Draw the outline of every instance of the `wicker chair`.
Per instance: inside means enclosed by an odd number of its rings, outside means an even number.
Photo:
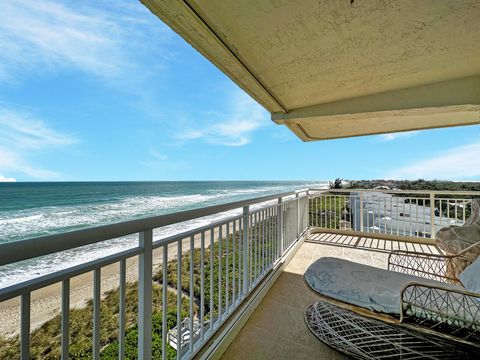
[[[401,251],[391,252],[388,259],[388,271],[336,259],[347,266],[352,265],[362,271],[369,268],[381,278],[388,274],[405,281],[398,289],[395,305],[399,307],[396,311],[389,310],[384,313],[378,310],[384,308],[378,302],[378,294],[373,294],[372,306],[359,306],[359,301],[345,301],[345,289],[336,293],[329,290],[327,283],[333,278],[340,277],[335,272],[333,258],[318,259],[305,273],[305,281],[315,293],[320,296],[320,300],[308,307],[305,316],[307,326],[323,342],[350,356],[361,359],[408,359],[419,358],[442,359],[480,359],[480,294],[465,290],[458,279],[451,276],[447,269],[447,261],[454,258],[465,257],[468,252],[480,248],[480,241],[455,255],[439,255]],[[322,261],[326,264],[330,260],[324,267],[326,275],[312,274],[316,265],[317,272]]]

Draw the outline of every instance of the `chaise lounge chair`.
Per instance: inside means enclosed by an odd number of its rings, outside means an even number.
[[[310,330],[323,342],[350,356],[361,359],[406,359],[419,358],[442,359],[471,358],[480,359],[480,256],[472,263],[456,278],[447,268],[447,263],[453,259],[470,258],[472,253],[480,251],[480,241],[454,255],[438,255],[400,251],[395,251],[390,254],[388,260],[388,270],[376,268],[336,258],[325,257],[317,260],[306,271],[304,278],[309,287],[319,295],[320,300],[308,307],[305,316],[306,323]]]

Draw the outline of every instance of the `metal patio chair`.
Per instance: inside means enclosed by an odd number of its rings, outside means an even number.
[[[389,254],[387,270],[368,266],[336,258],[320,258],[307,269],[304,278],[309,287],[320,296],[320,300],[308,307],[305,316],[307,326],[321,341],[350,356],[360,359],[405,359],[422,358],[439,359],[480,359],[480,291],[473,292],[465,289],[460,280],[448,271],[447,264],[452,259],[468,258],[471,252],[480,250],[480,241],[455,255],[439,255],[402,251],[395,251]],[[480,257],[471,264],[473,270],[469,269],[469,274],[480,269]]]

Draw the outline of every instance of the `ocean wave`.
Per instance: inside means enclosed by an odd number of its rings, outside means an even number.
[[[150,216],[154,216],[201,207],[292,190],[295,188],[316,187],[324,186],[324,183],[296,183],[283,185],[271,185],[249,188],[206,189],[194,193],[174,195],[142,195],[118,197],[112,198],[108,201],[95,201],[58,206],[48,206],[5,212],[0,212],[0,242],[16,241],[21,239],[58,233],[88,227],[120,222]],[[40,258],[0,267],[0,288],[31,279],[46,274],[74,266],[136,246],[138,235],[132,235],[101,242],[84,247],[50,255]],[[154,235],[155,239],[163,238],[196,228],[208,225],[223,218],[242,214],[242,209],[233,210],[163,227],[155,230]],[[274,204],[276,199],[250,207],[254,210],[263,206]]]
[[[40,220],[43,216],[43,214],[34,214],[36,215],[31,215],[15,217],[10,218],[0,219],[0,226],[3,225],[8,225],[18,223],[22,223],[22,224],[26,222]]]

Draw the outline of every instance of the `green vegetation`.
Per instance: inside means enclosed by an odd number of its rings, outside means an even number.
[[[333,194],[324,193],[324,196],[309,199],[309,218],[310,226],[316,226],[333,229],[337,229],[344,228],[349,223],[348,196],[340,194]]]
[[[342,189],[343,187],[342,179],[340,178],[336,178],[333,182],[329,182],[329,188],[332,189]]]
[[[458,182],[435,180],[430,180],[419,179],[410,181],[408,180],[351,180],[349,183],[349,188],[356,189],[372,189],[379,186],[387,186],[392,189],[411,190],[431,190],[454,191],[480,191],[480,182]]]
[[[480,182],[458,182],[435,180],[430,181],[422,179],[417,180],[362,180],[350,181],[349,188],[362,189],[373,189],[379,186],[386,186],[392,189],[424,191],[480,191]],[[458,196],[454,195],[441,195],[442,200],[435,200],[434,208],[437,208],[437,215],[441,212],[443,217],[463,219],[463,211],[465,211],[465,220],[471,215],[471,208],[470,204],[465,204],[465,209],[455,206],[452,201],[447,207],[447,199],[458,198],[469,199],[474,196]],[[406,199],[406,203],[411,202],[420,206],[430,206],[430,199],[425,199],[425,194],[402,194],[398,196],[413,198],[410,200]],[[464,205],[459,202],[458,204]]]
[[[221,244],[216,240],[213,245],[213,255],[210,245],[204,250],[204,291],[205,317],[210,318],[215,317],[218,313],[220,302],[222,310],[226,307],[227,296],[230,305],[233,299],[234,291],[237,297],[241,293],[243,252],[242,243],[242,231],[236,231],[235,233],[221,239]],[[274,236],[276,228],[276,216],[258,222],[249,228],[251,241],[249,251],[252,262],[250,266],[251,275],[250,282],[262,271],[262,266],[266,267],[268,262],[272,261],[271,256],[274,244]],[[193,293],[196,304],[200,306],[201,290],[201,250],[197,248],[193,250]],[[182,255],[181,272],[181,286],[183,294],[190,296],[190,251]],[[177,288],[178,259],[168,261],[166,285]],[[162,268],[160,268],[154,275],[154,280],[163,284]],[[210,309],[211,296],[210,291],[210,285],[213,277],[213,309]],[[265,260],[264,264],[259,263],[261,258]],[[205,239],[206,244],[210,243],[210,239]],[[271,238],[267,238],[268,233],[272,234]],[[213,264],[211,260],[211,254],[213,258]],[[219,290],[219,279],[221,283]],[[233,287],[235,281],[235,292]],[[228,278],[228,289],[227,286],[227,276]],[[221,295],[221,302],[218,300]],[[265,238],[261,235],[265,233]],[[256,263],[254,258],[258,259]]]
[[[230,304],[233,298],[233,279],[235,278],[235,293],[239,295],[243,250],[241,244],[241,232],[237,232],[221,239],[221,247],[216,237],[213,248],[213,265],[210,256],[211,246],[206,247],[204,257],[205,317],[210,318],[219,313],[219,293],[221,297],[221,308],[225,308],[227,296]],[[92,359],[93,318],[93,301],[89,300],[85,308],[70,310],[70,338],[69,357],[73,359]],[[101,359],[109,360],[118,358],[118,335],[119,289],[104,293],[100,306],[101,320]],[[60,359],[61,327],[61,316],[57,315],[53,318],[31,333],[31,359]],[[260,221],[249,228],[251,241],[250,248],[252,278],[263,270],[260,262],[255,263],[255,253],[258,260],[265,254],[267,259],[273,250],[276,225],[276,215],[268,219]],[[126,284],[126,316],[125,353],[126,359],[137,359],[138,328],[137,324],[138,308],[138,282]],[[160,266],[153,276],[153,315],[152,354],[154,359],[161,358],[162,344],[162,270]],[[190,250],[182,255],[182,282],[181,290],[184,295],[182,299],[182,318],[189,317],[190,275]],[[194,286],[193,290],[195,304],[193,313],[197,314],[200,303],[201,283],[201,249],[193,249]],[[18,335],[9,339],[0,337],[0,360],[19,359],[20,342]],[[177,316],[176,302],[177,296],[175,291],[167,290],[167,325],[169,330],[176,326]],[[177,273],[178,259],[173,259],[167,263],[167,277],[166,286],[177,288]],[[214,287],[213,298],[213,309],[210,309],[210,280],[213,276]],[[167,344],[167,359],[176,359],[176,351]],[[226,284],[227,273],[229,278],[228,291]],[[221,286],[219,291],[219,277],[221,273]],[[235,259],[233,259],[233,249],[235,245]],[[270,230],[271,238],[265,237]],[[206,244],[210,244],[210,239],[205,239]],[[226,265],[229,258],[228,271]]]
[[[70,338],[69,357],[73,359],[92,359],[93,301],[89,300],[85,308],[70,310]],[[101,321],[100,340],[102,350],[101,359],[118,359],[118,329],[119,289],[105,293],[100,306]],[[57,315],[53,318],[31,333],[31,359],[60,359],[61,316]],[[137,315],[138,283],[128,283],[126,287],[126,310],[125,314],[126,326],[126,359],[137,359]],[[162,286],[153,283],[153,327],[154,331],[153,338],[154,358],[161,358],[162,338],[162,320],[161,302]],[[19,336],[8,339],[0,338],[0,360],[6,360],[19,359]],[[169,329],[175,326],[177,313],[176,306],[176,296],[174,292],[167,291],[168,327]],[[188,299],[184,298],[182,304],[182,316],[188,316]],[[175,359],[175,350],[168,345],[168,358]]]

